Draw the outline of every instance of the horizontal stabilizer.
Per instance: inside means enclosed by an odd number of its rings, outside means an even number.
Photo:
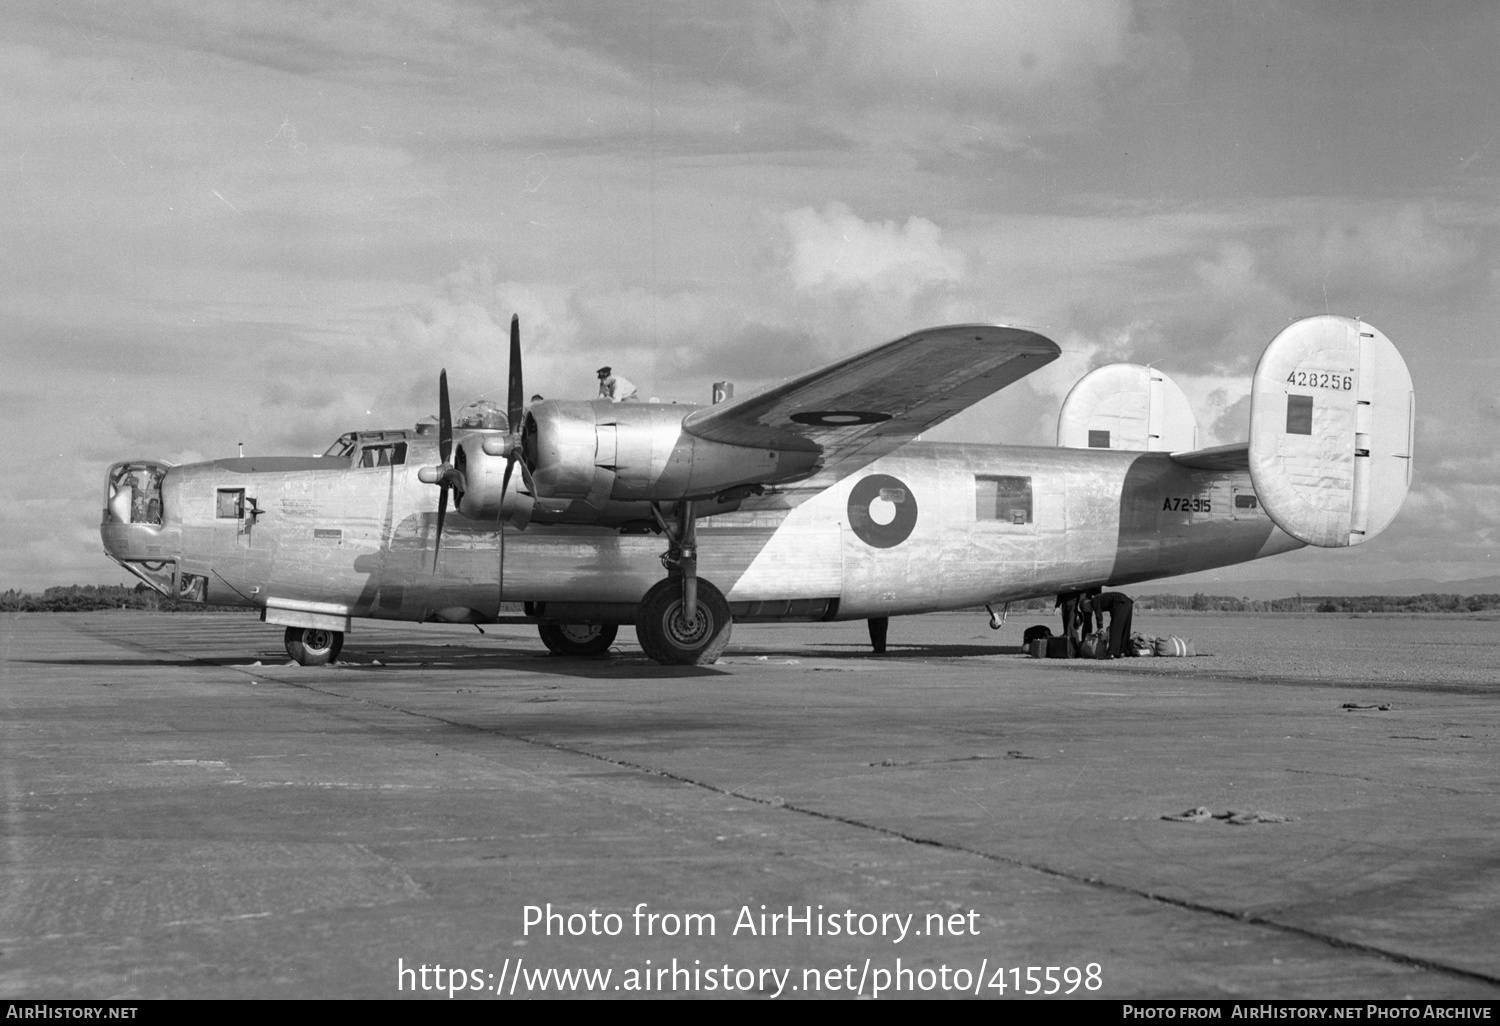
[[[1241,472],[1249,469],[1249,442],[1241,442],[1197,450],[1170,453],[1170,457],[1174,462],[1193,469],[1220,472]]]
[[[1372,326],[1351,318],[1325,315],[1298,320],[1279,333],[1262,355],[1252,380],[1249,470],[1263,509],[1282,530],[1303,543],[1324,547],[1343,547],[1368,540],[1390,523],[1404,501],[1411,480],[1415,399],[1408,369],[1392,342]]]

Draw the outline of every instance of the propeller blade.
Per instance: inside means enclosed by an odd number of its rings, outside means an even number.
[[[533,495],[522,489],[529,481],[528,472],[522,462],[522,483],[511,497],[508,510],[503,499],[499,519],[502,524],[508,522],[514,525],[520,530],[524,530],[530,521],[535,500]],[[509,487],[514,469],[520,461],[518,447],[513,447],[507,455],[506,469],[502,481],[502,496],[509,494]]]
[[[452,449],[453,431],[448,389],[445,368],[440,372],[439,393],[440,404],[439,419],[439,443],[441,464],[449,464]]]
[[[434,548],[434,554],[433,573],[435,574],[437,568],[438,556],[440,548],[442,532],[448,505],[448,487],[445,482],[441,487],[439,503],[437,515]]]
[[[449,485],[454,491],[454,503],[456,508],[461,507],[464,498],[467,491],[467,457],[464,448],[458,447],[454,455],[454,463],[446,475]]]
[[[504,498],[509,489],[509,485],[516,460],[514,451],[508,454],[505,469],[502,480],[501,502],[503,508]]]
[[[511,522],[520,530],[524,530],[529,525],[535,505],[535,492],[530,473],[524,462],[518,460],[521,466],[522,478],[522,486],[517,488],[517,502],[515,510],[511,517]]]
[[[509,431],[516,434],[519,430],[524,408],[524,396],[518,315],[513,315],[510,327],[510,340],[507,421]]]

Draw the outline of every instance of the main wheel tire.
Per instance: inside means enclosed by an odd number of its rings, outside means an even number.
[[[705,665],[714,662],[726,648],[732,634],[732,621],[727,600],[713,584],[700,578],[697,583],[697,617],[693,624],[686,623],[683,614],[681,577],[672,576],[655,584],[642,599],[636,622],[637,637],[646,654],[656,662],[669,665]]]
[[[612,624],[551,623],[538,624],[539,635],[545,646],[556,655],[574,657],[590,657],[606,654],[616,638],[619,626]]]
[[[284,641],[286,650],[291,658],[299,664],[306,666],[325,665],[336,660],[341,650],[344,638],[343,632],[316,628],[304,628],[288,627],[285,632]]]

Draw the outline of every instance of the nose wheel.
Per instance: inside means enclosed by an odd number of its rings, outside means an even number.
[[[539,636],[549,651],[557,655],[572,657],[589,657],[602,655],[608,652],[617,635],[618,628],[616,624],[545,623],[538,625]]]
[[[341,650],[344,638],[343,632],[316,628],[288,627],[285,632],[284,643],[288,655],[299,664],[304,666],[325,665],[336,660]]]

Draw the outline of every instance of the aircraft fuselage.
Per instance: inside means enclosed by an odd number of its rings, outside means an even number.
[[[1159,453],[914,442],[793,505],[775,494],[752,498],[736,511],[705,517],[698,526],[698,575],[723,591],[737,620],[844,619],[909,614],[1049,595],[1076,588],[1115,586],[1237,563],[1301,547],[1260,510],[1248,473],[1192,470]],[[225,460],[170,468],[160,478],[161,523],[122,523],[107,510],[102,530],[107,551],[130,568],[157,566],[156,587],[168,577],[177,593],[214,603],[259,606],[269,622],[331,626],[357,617],[487,623],[501,616],[501,604],[521,602],[536,619],[629,623],[644,593],[663,576],[664,538],[633,528],[533,524],[524,530],[449,513],[434,568],[435,490],[417,479],[418,467],[438,460],[434,441],[412,437],[401,464],[360,466],[359,456]]]

